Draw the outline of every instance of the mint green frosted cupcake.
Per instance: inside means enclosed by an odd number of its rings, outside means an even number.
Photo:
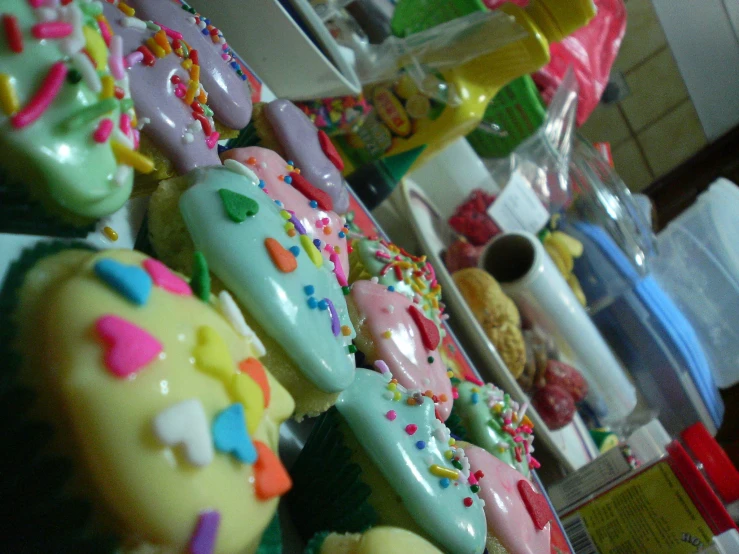
[[[528,477],[531,469],[539,468],[539,464],[533,457],[533,424],[520,409],[519,405],[500,389],[491,384],[479,385],[466,380],[457,384],[458,397],[454,401],[453,417],[448,421],[452,432],[470,442],[485,449],[499,459]]]
[[[486,527],[483,504],[476,494],[478,486],[463,450],[456,447],[447,427],[435,418],[433,402],[419,394],[411,395],[386,374],[359,369],[353,384],[340,395],[335,407],[319,419],[293,469],[294,488],[288,499],[291,513],[301,534],[307,539],[321,531],[356,533],[376,524],[400,527],[427,539],[443,551],[464,554],[482,553],[485,549]]]

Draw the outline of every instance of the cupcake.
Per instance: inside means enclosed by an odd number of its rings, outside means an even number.
[[[109,52],[99,18],[100,4],[74,1],[47,6],[25,0],[6,0],[3,5],[4,39],[0,48],[0,172],[0,232],[29,233],[62,236],[84,236],[96,220],[117,211],[131,195],[134,169],[146,173],[153,169],[152,161],[136,152],[136,133],[129,124],[136,119],[120,54],[113,46]]]
[[[347,236],[348,232],[344,220],[333,211],[333,202],[330,195],[312,186],[302,175],[301,170],[275,152],[262,147],[246,147],[227,150],[220,155],[223,161],[233,160],[246,166],[255,173],[260,180],[260,185],[270,198],[279,202],[290,213],[294,216],[293,222],[298,232],[309,235],[324,256],[338,267],[337,276],[342,287],[347,285],[348,259]]]
[[[222,32],[207,18],[199,14],[185,2],[178,0],[129,0],[125,3],[136,11],[136,16],[144,20],[156,22],[172,39],[185,43],[190,50],[196,50],[201,69],[200,80],[208,95],[208,105],[214,113],[214,118],[222,139],[235,137],[242,128],[246,127],[250,120],[252,112],[251,92],[246,76],[235,59],[235,55],[228,45]]]
[[[390,287],[415,302],[428,318],[432,320],[438,327],[442,337],[446,334],[440,321],[445,318],[441,301],[441,287],[436,279],[435,272],[431,264],[427,261],[425,256],[413,256],[401,248],[384,240],[359,239],[352,242],[349,276],[350,283],[375,277],[380,284]]]
[[[412,396],[389,375],[358,368],[353,384],[340,395],[337,405],[319,419],[292,469],[294,488],[287,498],[292,517],[300,533],[307,538],[321,531],[358,533],[375,524],[398,527],[412,532],[430,541],[440,550],[457,554],[481,554],[485,548],[486,526],[482,502],[472,488],[469,465],[463,449],[456,447],[448,429],[434,415],[433,402]]]
[[[28,252],[11,268],[3,289],[2,306],[6,368],[4,375],[4,405],[10,408],[2,422],[6,451],[0,483],[6,505],[4,523],[9,531],[2,546],[9,551],[58,552],[255,552],[276,511],[279,497],[291,487],[290,478],[277,456],[278,426],[293,412],[293,400],[258,360],[255,345],[239,331],[246,325],[234,305],[209,295],[201,275],[189,283],[156,260],[131,250],[92,251],[85,248],[43,244]]]
[[[553,515],[545,497],[537,492],[533,484],[518,472],[480,448],[461,442],[470,464],[470,472],[477,478],[479,489],[478,495],[484,502],[484,508],[487,524],[487,553],[492,554],[546,554],[550,552],[550,521]]]
[[[248,167],[235,162],[225,166],[199,168],[182,177],[162,182],[152,198],[149,210],[150,243],[163,262],[183,272],[189,268],[195,250],[202,252],[207,259],[216,289],[227,287],[242,308],[247,321],[266,346],[265,362],[276,377],[296,400],[296,418],[320,414],[334,403],[339,392],[349,386],[354,377],[354,347],[351,342],[355,334],[348,316],[344,293],[335,276],[332,263],[325,260],[309,237],[298,233],[289,212],[281,208],[259,189],[259,178]]]
[[[530,469],[536,469],[541,466],[533,456],[533,424],[525,415],[525,409],[520,411],[518,403],[512,400],[509,394],[491,384],[478,384],[467,381],[458,382],[456,390],[458,395],[454,402],[454,412],[456,426],[452,427],[452,432],[483,448],[525,476],[530,476]]]
[[[217,147],[220,134],[215,127],[213,110],[209,106],[203,77],[213,69],[207,65],[204,48],[202,61],[200,52],[186,42],[180,33],[137,17],[135,10],[126,3],[113,4],[102,2],[105,27],[115,36],[120,37],[117,48],[121,51],[129,75],[132,97],[137,104],[138,124],[142,134],[142,151],[149,153],[156,161],[157,170],[136,180],[135,194],[150,194],[160,180],[185,173],[193,168],[220,164]]]
[[[233,139],[228,143],[229,147],[261,146],[275,151],[301,169],[301,174],[315,187],[330,195],[333,202],[333,210],[339,214],[345,214],[349,209],[349,195],[347,185],[341,174],[344,167],[343,162],[326,133],[318,129],[302,111],[290,101],[283,99],[277,99],[267,104],[263,103],[255,105],[251,124],[242,131],[237,139]]]
[[[406,554],[410,552],[417,554],[443,554],[436,547],[421,537],[403,529],[392,527],[376,527],[364,533],[321,533],[315,536],[309,543],[303,554]]]
[[[449,376],[437,348],[440,343],[440,335],[437,327],[413,302],[401,294],[372,281],[357,281],[352,286],[351,292],[347,299],[350,317],[357,333],[355,343],[359,351],[364,354],[368,363],[375,364],[392,375],[402,386],[416,395],[423,395],[433,402],[438,418],[446,422],[452,408],[452,389]]]
[[[505,294],[497,281],[487,272],[478,268],[467,268],[456,272],[451,276],[474,316],[510,371],[514,378],[519,379],[523,375],[527,360],[526,345],[521,329],[521,320],[519,312],[514,302]]]

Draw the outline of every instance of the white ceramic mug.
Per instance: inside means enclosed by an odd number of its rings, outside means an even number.
[[[499,235],[487,246],[478,264],[498,281],[506,294],[512,298],[526,318],[537,323],[554,337],[561,349],[572,354],[574,364],[588,382],[590,391],[587,400],[597,409],[600,404],[606,408],[601,418],[608,423],[624,420],[633,410],[637,402],[635,389],[622,367],[538,239],[530,233],[516,232]]]

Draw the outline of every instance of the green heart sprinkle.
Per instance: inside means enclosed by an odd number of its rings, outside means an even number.
[[[256,201],[243,195],[227,189],[219,189],[219,193],[225,210],[228,217],[233,221],[239,223],[245,221],[247,217],[256,215],[259,210],[259,206]]]

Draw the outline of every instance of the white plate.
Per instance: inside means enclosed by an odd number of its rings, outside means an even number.
[[[453,330],[467,342],[464,346],[475,350],[469,353],[482,362],[477,367],[483,378],[497,385],[510,394],[513,399],[520,403],[528,402],[528,397],[515,380],[470,310],[443,263],[442,253],[456,236],[440,213],[416,183],[409,177],[401,182],[402,201],[422,248],[434,267],[438,281],[442,284],[444,301],[455,325]],[[550,430],[533,407],[529,407],[527,413],[535,426],[535,435],[539,445],[543,444],[563,465],[566,470],[573,471],[598,456],[599,452],[580,416],[576,413],[572,423],[557,431]],[[462,201],[461,196],[455,205]]]
[[[189,0],[192,6],[210,17],[223,32],[229,44],[278,97],[298,100],[360,94],[361,84],[351,64],[343,58],[339,46],[319,17],[306,0],[290,0],[290,4],[313,35],[318,45],[305,33],[278,0]]]

